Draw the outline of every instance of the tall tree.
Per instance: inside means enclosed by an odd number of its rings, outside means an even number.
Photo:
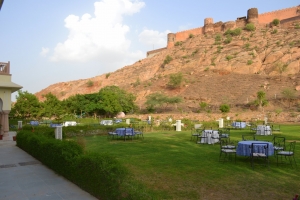
[[[268,104],[268,101],[266,99],[266,93],[263,91],[258,91],[257,94],[257,98],[254,103],[259,107],[259,110],[263,110],[261,109]]]
[[[55,117],[56,119],[61,118],[61,116],[65,111],[63,109],[61,101],[54,95],[51,93],[49,93],[44,96],[46,99],[45,101],[41,103],[42,111],[43,111],[42,115],[49,118]]]
[[[11,112],[15,114],[15,117],[18,117],[26,119],[34,119],[40,116],[41,112],[41,105],[39,101],[36,96],[26,91],[19,90],[18,93],[18,95],[16,97],[16,102],[13,107],[12,109],[13,111]]]

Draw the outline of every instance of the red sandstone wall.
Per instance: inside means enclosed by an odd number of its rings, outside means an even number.
[[[296,7],[288,8],[271,12],[269,12],[261,14],[258,15],[258,20],[260,24],[267,24],[271,22],[275,19],[279,19],[280,20],[289,18],[294,17],[300,15],[299,11],[297,14],[297,10],[299,7],[300,6]]]
[[[203,27],[199,27],[201,28],[197,28],[184,31],[178,32],[176,34],[176,41],[183,41],[187,39],[188,37],[189,39],[189,35],[192,34],[195,36],[198,35],[203,34]]]

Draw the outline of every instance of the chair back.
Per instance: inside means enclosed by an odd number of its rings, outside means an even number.
[[[245,141],[251,140],[255,140],[253,135],[242,135],[242,140]]]
[[[294,142],[290,142],[289,147],[289,151],[294,153],[295,155],[295,149],[296,141],[292,141]]]
[[[285,148],[285,137],[278,136],[274,136],[273,139],[273,146],[276,147],[283,147],[284,150]]]
[[[256,155],[254,154],[265,155],[267,157],[268,157],[269,147],[269,143],[252,143],[250,147],[249,145],[250,149],[250,156],[252,157]]]

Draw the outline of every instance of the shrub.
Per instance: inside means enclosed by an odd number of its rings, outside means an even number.
[[[250,45],[250,43],[246,43],[244,47],[247,49],[249,49]]]
[[[108,79],[111,74],[109,73],[106,74],[106,79]]]
[[[229,61],[234,57],[231,55],[227,55],[226,58],[227,61]]]
[[[199,50],[197,49],[194,51],[193,51],[191,55],[193,56],[197,53],[198,53]]]
[[[127,179],[128,173],[127,169],[119,163],[119,161],[112,156],[108,154],[88,153],[84,153],[82,148],[75,142],[71,141],[61,141],[46,137],[41,134],[37,134],[27,131],[19,131],[17,138],[17,146],[30,154],[52,170],[68,179],[99,199],[121,199],[121,194],[127,191],[120,191],[122,183]]]
[[[189,34],[189,38],[193,38],[195,36],[193,34]]]
[[[222,37],[220,34],[218,34],[215,36],[215,40],[216,42],[221,41]]]
[[[252,31],[256,30],[255,29],[255,25],[252,23],[248,23],[245,28],[245,30]]]
[[[254,62],[252,60],[248,60],[247,63],[247,65],[250,65]]]
[[[181,41],[177,41],[175,44],[175,46],[181,46],[183,42]]]
[[[182,73],[177,73],[175,74],[171,74],[170,77],[169,81],[167,85],[168,87],[172,89],[180,87],[183,80],[183,76]]]
[[[219,108],[222,113],[226,113],[230,111],[230,106],[227,104],[221,104]]]
[[[298,22],[295,26],[295,29],[300,29],[300,24]]]
[[[279,31],[276,29],[275,29],[271,32],[271,34],[275,34]]]
[[[167,55],[163,63],[165,66],[165,64],[169,64],[173,59],[171,56]]]
[[[235,29],[234,29],[232,34],[233,36],[237,36],[241,34],[242,33],[242,29],[241,28],[237,28]]]
[[[90,80],[87,82],[87,86],[90,87],[92,87],[94,84],[94,82]]]
[[[280,24],[280,20],[278,19],[274,19],[272,22],[273,25],[276,26]]]
[[[224,41],[225,44],[229,44],[232,40],[232,39],[231,35],[228,35]]]

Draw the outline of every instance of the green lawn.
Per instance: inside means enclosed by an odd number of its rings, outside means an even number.
[[[121,140],[107,140],[107,136],[94,136],[86,137],[86,150],[96,152],[108,152],[113,155],[131,171],[133,181],[142,184],[148,190],[153,192],[154,199],[228,199],[235,200],[271,199],[273,200],[292,199],[295,194],[300,194],[300,173],[299,169],[300,161],[300,125],[281,125],[281,133],[275,134],[285,136],[287,140],[297,140],[295,156],[298,166],[293,168],[289,165],[285,165],[276,166],[276,160],[274,156],[270,156],[270,170],[262,165],[255,166],[254,171],[251,167],[249,159],[245,157],[237,156],[236,163],[232,162],[219,163],[219,145],[198,144],[190,140],[191,133],[188,131],[177,132],[173,131],[167,131],[144,133],[144,140],[138,139],[125,141]],[[247,130],[231,130],[231,140],[240,141],[241,135],[251,133]]]

